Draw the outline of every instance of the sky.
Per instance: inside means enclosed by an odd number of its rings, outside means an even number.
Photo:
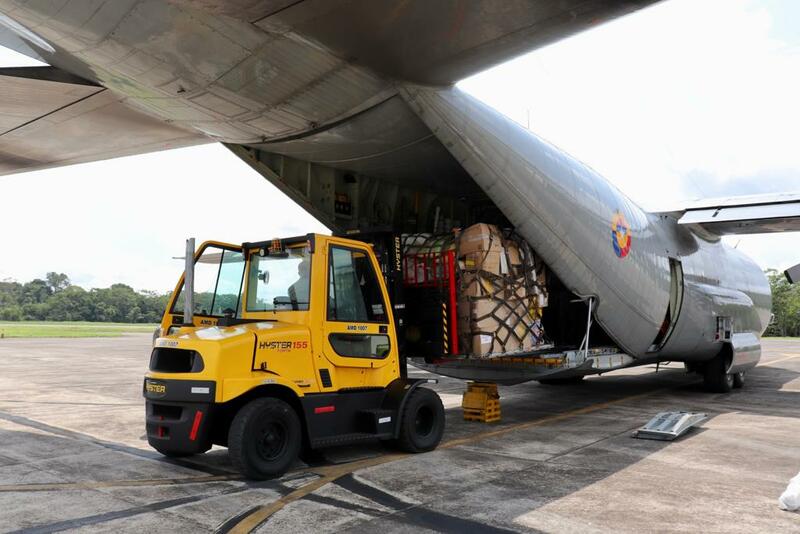
[[[669,0],[518,58],[460,82],[459,86],[595,169],[647,210],[673,209],[699,198],[793,191],[800,191],[800,101],[800,3],[792,0]],[[189,236],[237,243],[316,232],[328,230],[221,145],[208,145],[0,177],[0,279],[27,281],[53,271],[68,273],[72,282],[85,287],[104,287],[121,281],[139,290],[170,291],[181,272],[184,241]],[[783,269],[800,261],[800,234],[725,237],[763,266]],[[0,47],[0,66],[34,65],[32,60]]]

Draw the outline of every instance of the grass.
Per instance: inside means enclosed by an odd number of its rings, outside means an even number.
[[[70,338],[93,337],[118,337],[127,333],[152,333],[158,325],[152,324],[136,324],[89,322],[36,322],[32,321],[10,322],[0,322],[0,333],[6,338]]]

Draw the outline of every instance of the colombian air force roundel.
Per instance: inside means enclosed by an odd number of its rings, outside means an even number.
[[[627,256],[631,247],[631,233],[630,226],[622,213],[618,211],[614,215],[611,222],[612,232],[611,231],[612,242],[615,253],[619,258],[623,258]]]

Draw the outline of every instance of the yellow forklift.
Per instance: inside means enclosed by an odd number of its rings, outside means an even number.
[[[444,428],[444,409],[437,393],[420,385],[434,380],[409,379],[399,345],[401,304],[394,309],[388,288],[396,287],[400,269],[399,238],[389,238],[376,245],[353,239],[310,234],[306,236],[237,245],[205,241],[194,253],[194,240],[188,240],[186,268],[173,293],[157,334],[143,386],[148,444],[166,456],[181,456],[203,453],[215,445],[227,446],[233,465],[249,478],[264,479],[284,473],[302,451],[373,440],[391,441],[402,450],[414,452],[432,451],[440,442]]]

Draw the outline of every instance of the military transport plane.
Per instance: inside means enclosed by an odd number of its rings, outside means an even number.
[[[593,339],[603,338],[619,349],[621,359],[602,368],[588,361],[561,372],[560,377],[585,375],[613,368],[670,360],[686,362],[688,369],[704,373],[708,388],[722,392],[742,383],[744,373],[760,360],[760,337],[770,318],[771,297],[766,278],[754,262],[720,241],[721,234],[800,231],[800,195],[707,202],[669,213],[647,213],[597,173],[455,87],[455,82],[495,64],[648,5],[652,0],[507,0],[397,0],[59,0],[43,2],[0,0],[0,43],[50,66],[0,69],[0,175],[210,142],[220,142],[335,232],[389,226],[397,232],[435,232],[445,220],[464,225],[492,220],[515,227],[548,266],[561,288],[551,288],[551,303],[579,301],[588,314]],[[550,332],[560,344],[578,343],[587,332],[555,327]]]

